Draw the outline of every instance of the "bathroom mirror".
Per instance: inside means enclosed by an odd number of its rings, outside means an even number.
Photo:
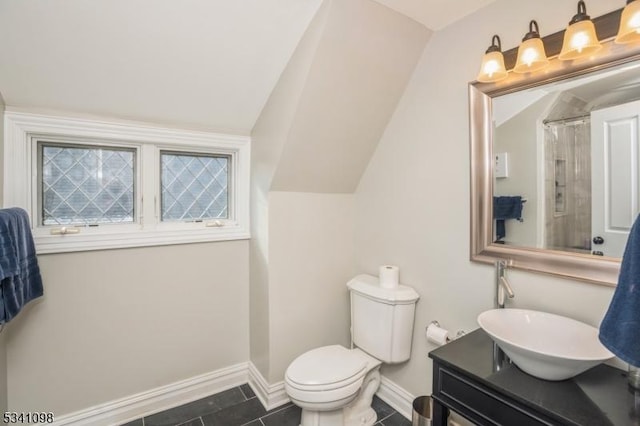
[[[619,10],[593,20],[604,46],[595,57],[565,62],[552,58],[550,68],[530,75],[511,73],[506,80],[488,84],[474,82],[469,85],[471,162],[471,257],[473,261],[494,262],[498,259],[512,260],[513,267],[615,286],[629,228],[639,211],[638,189],[640,185],[638,144],[640,116],[640,45],[617,45],[611,40],[617,30],[620,14]],[[562,32],[544,38],[548,56],[558,55],[563,36]],[[515,61],[516,48],[504,53],[508,70]],[[500,203],[494,210],[494,199]]]

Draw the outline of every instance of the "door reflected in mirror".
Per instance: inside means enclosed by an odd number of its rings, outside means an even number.
[[[492,98],[493,122],[493,147],[494,243],[618,258],[622,257],[628,233],[639,212],[640,170],[640,63],[635,62],[607,70]]]

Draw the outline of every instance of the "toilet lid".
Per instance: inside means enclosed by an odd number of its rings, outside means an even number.
[[[287,370],[287,378],[292,382],[305,387],[329,385],[333,383],[339,383],[343,386],[348,379],[358,380],[364,373],[367,365],[366,360],[355,352],[347,349],[339,345],[332,345],[319,348],[310,351],[303,354],[293,361]]]

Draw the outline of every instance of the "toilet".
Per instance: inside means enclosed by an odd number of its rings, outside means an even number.
[[[373,397],[380,384],[380,367],[382,363],[394,364],[406,361],[410,358],[415,308],[419,295],[410,287],[400,285],[396,288],[384,288],[379,285],[378,278],[370,275],[359,275],[346,284],[350,291],[352,346],[351,350],[339,345],[325,346],[311,350],[297,357],[288,367],[285,374],[285,390],[292,402],[302,408],[301,426],[370,426],[376,422],[376,414],[371,405]]]

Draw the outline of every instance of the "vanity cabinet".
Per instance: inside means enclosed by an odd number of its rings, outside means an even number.
[[[606,426],[613,425],[640,426],[640,393],[628,387],[626,372],[602,364],[568,380],[555,382],[538,379],[523,372],[511,362],[483,330],[479,329],[429,353],[433,361],[433,426],[446,426],[449,409],[457,412],[478,425],[494,425],[517,426],[540,425]]]

